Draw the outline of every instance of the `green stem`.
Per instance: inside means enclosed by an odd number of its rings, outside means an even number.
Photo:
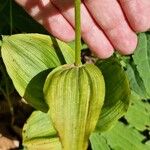
[[[75,0],[75,37],[76,35],[75,40],[75,64],[76,66],[81,65],[81,12],[80,14],[81,10],[81,0]]]

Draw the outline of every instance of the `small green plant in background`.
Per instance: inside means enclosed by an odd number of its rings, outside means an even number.
[[[108,150],[112,149],[117,150],[148,150],[150,147],[150,143],[148,139],[150,127],[150,107],[149,103],[150,93],[150,54],[150,32],[139,34],[139,43],[134,55],[124,57],[115,54],[110,58],[106,60],[99,60],[98,58],[94,64],[82,64],[80,51],[82,47],[80,42],[81,38],[80,31],[80,0],[76,0],[75,6],[76,14],[76,35],[75,50],[68,44],[58,40],[48,35],[40,34],[16,34],[9,36],[3,36],[1,44],[1,54],[8,73],[13,82],[15,88],[24,99],[37,110],[33,112],[23,129],[23,142],[24,148],[31,150],[37,149],[42,150],[54,149],[55,150],[85,150],[88,148],[94,150]]]

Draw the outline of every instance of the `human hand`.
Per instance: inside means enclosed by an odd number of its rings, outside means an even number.
[[[126,55],[133,53],[134,49],[136,48],[137,42],[137,36],[135,32],[142,32],[148,30],[150,27],[150,0],[83,0],[81,7],[81,27],[82,37],[92,51],[97,54],[100,58],[106,58],[110,57],[113,53],[115,48],[119,53]],[[74,0],[16,0],[31,16],[45,27],[51,34],[60,39],[64,41],[68,42],[74,39],[75,35],[74,28],[75,24],[74,19]]]

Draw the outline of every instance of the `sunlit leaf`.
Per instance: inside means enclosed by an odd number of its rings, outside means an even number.
[[[111,150],[108,144],[107,145],[107,140],[101,135],[97,133],[93,133],[90,138],[90,139],[92,150]]]
[[[130,106],[126,115],[125,116],[127,120],[130,124],[131,125],[137,129],[138,130],[142,131],[146,130],[150,130],[150,105],[148,101],[147,100],[143,101],[141,100],[139,96],[133,93],[131,98],[131,102],[132,102]]]
[[[149,150],[149,148],[148,144],[146,144],[142,143],[145,137],[136,130],[135,129],[130,127],[131,126],[127,126],[122,123],[118,122],[116,126],[111,130],[103,133],[102,134],[94,133],[93,132],[93,136],[92,134],[90,141],[91,139],[92,150],[107,150],[111,149],[116,150]],[[100,143],[96,145],[95,144],[95,143]],[[106,142],[108,146],[106,147]],[[102,149],[97,149],[100,148]],[[105,145],[103,145],[104,143]]]
[[[95,65],[91,64],[86,64],[79,66],[69,65],[65,65],[57,68],[50,73],[47,78],[44,87],[44,93],[45,99],[50,108],[49,113],[55,128],[57,130],[64,149],[69,150],[69,149],[74,150],[86,150],[88,145],[88,140],[91,133],[95,128],[104,100],[105,92],[105,86],[103,77],[99,69]]]
[[[53,68],[65,63],[69,63],[69,64],[74,62],[74,51],[66,44],[58,40],[56,40],[50,37],[50,36],[38,34],[18,34],[16,35],[8,36],[4,36],[3,38],[2,47],[1,52],[2,50],[2,57],[8,73],[11,78],[13,82],[15,87],[21,96],[26,98],[25,99],[34,107],[43,111],[47,111],[47,106],[43,100],[41,99],[40,92],[35,90],[38,88],[34,88],[36,85],[41,92],[42,90],[43,86],[40,86],[44,83],[38,83],[35,81],[37,84],[33,86],[32,91],[28,90],[27,94],[26,89],[31,80],[40,73],[45,70]],[[39,81],[39,76],[35,78]],[[39,98],[35,93],[39,93]],[[44,81],[44,79],[41,80]]]
[[[23,133],[23,144],[26,149],[27,147],[27,150],[47,150],[52,149],[57,150],[61,150],[61,144],[57,135],[57,133],[55,129],[53,128],[52,123],[48,115],[48,114],[40,112],[41,111],[36,111],[32,113],[32,114],[25,125],[24,124]]]

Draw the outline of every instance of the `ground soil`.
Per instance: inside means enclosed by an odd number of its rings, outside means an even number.
[[[7,102],[3,96],[1,94],[0,97],[0,150],[9,150],[13,149],[14,150],[18,150],[22,149],[22,136],[21,134],[23,126],[29,116],[33,110],[30,106],[24,103],[19,96],[15,93],[13,93],[12,96],[12,102],[14,110],[14,115],[13,117],[14,121],[12,125],[11,121],[12,123],[12,116],[11,116],[9,107]]]

